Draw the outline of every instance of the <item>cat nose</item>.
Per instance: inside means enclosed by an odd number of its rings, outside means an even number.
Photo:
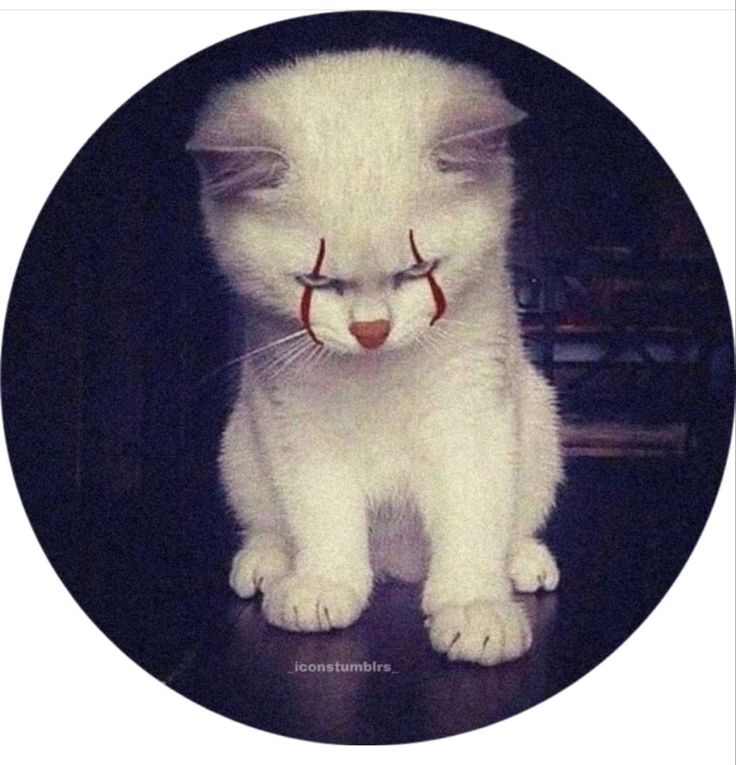
[[[388,336],[390,331],[390,322],[386,320],[375,320],[373,321],[357,321],[350,324],[349,329],[350,332],[364,348],[371,349],[375,349],[382,345]]]

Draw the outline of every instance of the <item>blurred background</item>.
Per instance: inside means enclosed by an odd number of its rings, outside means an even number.
[[[723,286],[708,240],[683,190],[647,139],[603,97],[558,65],[518,44],[477,29],[426,17],[384,13],[348,13],[301,18],[237,36],[182,63],[131,98],[85,145],[51,193],[23,254],[11,298],[3,341],[2,388],[5,430],[16,480],[33,528],[60,577],[87,613],[131,658],[179,691],[229,716],[267,729],[319,740],[383,742],[433,738],[502,719],[564,688],[614,650],[649,613],[673,581],[701,532],[720,481],[731,431],[733,404],[733,339]],[[369,614],[346,635],[303,639],[266,628],[255,605],[239,602],[227,590],[227,567],[238,540],[218,486],[215,465],[218,440],[234,395],[235,369],[222,367],[238,354],[246,317],[208,255],[198,220],[196,172],[183,149],[202,99],[214,84],[297,54],[374,44],[415,47],[484,66],[502,80],[510,100],[531,115],[513,134],[519,201],[512,247],[517,296],[529,352],[560,392],[569,476],[547,536],[561,563],[563,582],[559,595],[529,600],[541,637],[530,657],[479,676],[475,668],[449,666],[424,646],[414,590],[382,584]],[[399,676],[337,684],[287,678],[287,657],[391,660]],[[389,713],[413,705],[413,716]]]

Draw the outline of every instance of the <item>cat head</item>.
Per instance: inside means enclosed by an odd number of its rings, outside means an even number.
[[[526,115],[506,100],[497,82],[479,68],[449,63],[422,53],[380,49],[355,52],[320,54],[224,86],[213,94],[188,145],[201,176],[201,204],[206,233],[220,264],[240,292],[272,312],[301,321],[314,340],[344,353],[404,347],[432,328],[486,269],[501,269],[512,204],[511,162],[506,146],[507,130]]]

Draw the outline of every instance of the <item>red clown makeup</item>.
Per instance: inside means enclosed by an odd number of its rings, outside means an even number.
[[[311,303],[314,286],[304,285],[300,305],[300,313],[301,323],[315,344],[322,345],[322,341],[317,337],[312,328],[310,318]],[[430,327],[443,315],[446,309],[446,300],[443,292],[432,271],[425,275],[435,304],[435,311],[430,323]],[[320,277],[325,258],[326,250],[325,238],[321,238],[318,252],[310,276],[315,277]],[[420,264],[425,262],[418,250],[412,228],[409,232],[410,248],[416,264]]]

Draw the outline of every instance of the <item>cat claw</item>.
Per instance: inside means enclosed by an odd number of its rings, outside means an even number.
[[[361,597],[357,590],[348,585],[319,577],[311,577],[292,574],[276,582],[265,594],[262,607],[265,618],[270,624],[289,631],[308,632],[330,631],[334,629],[347,627],[359,617],[367,602],[367,597]]]
[[[429,635],[432,647],[452,661],[467,661],[489,666],[516,659],[528,651],[532,644],[532,630],[523,608],[512,601],[476,601],[464,606],[447,605],[442,607],[434,613],[429,625]]]

